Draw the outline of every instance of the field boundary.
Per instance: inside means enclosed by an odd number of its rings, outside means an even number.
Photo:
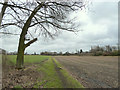
[[[84,86],[79,83],[81,82],[78,82],[75,78],[71,77],[73,76],[69,74],[71,73],[68,73],[60,63],[54,58],[52,58],[52,60],[55,66],[55,69],[61,81],[64,88],[84,88]]]
[[[66,88],[69,86],[67,80],[66,81],[64,76],[60,71],[61,68],[59,67],[58,66],[55,62],[56,61],[52,60],[54,64],[55,68],[56,71],[62,83],[62,85],[65,89]]]

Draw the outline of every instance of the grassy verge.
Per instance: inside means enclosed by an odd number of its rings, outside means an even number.
[[[44,73],[44,77],[42,78],[42,82],[38,82],[34,87],[35,88],[39,88],[37,87],[42,86],[44,88],[62,88],[62,83],[58,76],[56,71],[55,70],[54,63],[53,63],[51,58],[48,58],[50,59],[43,64],[43,65],[38,68],[38,71],[40,71]]]
[[[69,74],[66,70],[62,69],[60,69],[60,71],[64,76],[68,83],[69,87],[67,88],[84,88],[80,83]],[[57,60],[53,59],[57,65],[59,67],[63,67]]]
[[[62,85],[62,81],[61,81],[59,76],[58,75],[58,74],[55,69],[55,66],[52,60],[56,61],[54,62],[59,66],[57,67],[62,67],[62,65],[54,59],[53,58],[49,58],[49,60],[45,62],[43,62],[45,63],[41,65],[43,66],[39,66],[38,70],[37,68],[38,71],[43,73],[44,75],[44,77],[43,77],[41,82],[37,82],[37,83],[34,87],[34,88],[38,88],[42,86],[44,88],[64,88]],[[68,88],[83,88],[83,86],[75,79],[71,76],[70,75],[68,72],[63,69],[61,69],[60,72],[64,75],[65,79],[65,81],[66,79],[69,85]]]
[[[61,80],[57,72],[56,73],[55,64],[54,66],[53,60],[54,60],[58,67],[62,67],[62,65],[53,58],[52,58],[49,56],[32,55],[31,55],[25,55],[25,64],[33,63],[32,65],[34,66],[35,64],[35,68],[32,68],[36,71],[40,72],[42,76],[43,77],[39,77],[39,75],[37,81],[34,82],[34,88],[65,88],[61,85],[63,85]],[[61,69],[60,72],[62,73],[69,84],[70,86],[67,88],[83,88],[83,86],[67,72],[63,69]],[[16,62],[16,55],[8,55],[9,60],[8,61],[12,62],[14,65]],[[13,88],[19,88],[22,86],[18,85]],[[47,61],[40,63],[38,63],[44,60],[45,60]],[[49,60],[46,60],[47,58]],[[36,64],[37,63],[39,64]]]
[[[37,63],[49,58],[51,56],[47,56],[37,55],[25,55],[24,58],[24,63]],[[8,55],[9,61],[7,62],[12,62],[14,65],[16,62],[17,55]]]

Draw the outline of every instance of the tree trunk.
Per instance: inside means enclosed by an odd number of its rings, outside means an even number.
[[[20,36],[18,50],[17,58],[16,67],[18,69],[22,69],[24,66],[23,67],[24,63],[24,51],[26,47],[31,46],[29,45],[33,43],[38,39],[36,38],[30,41],[26,44],[24,43],[25,41],[25,36],[27,33],[29,27],[31,23],[31,21],[34,16],[37,12],[43,5],[44,4],[41,4],[37,6],[33,11],[29,17],[24,25]]]
[[[24,63],[23,65],[24,59],[24,51],[22,50],[18,53],[17,57],[17,61],[16,66],[17,69],[22,69],[24,66],[23,67]]]
[[[22,36],[23,37],[20,36],[19,44],[18,49],[17,59],[16,66],[17,69],[22,69],[24,66],[23,67],[24,63],[24,49],[25,51],[24,42],[24,37]]]
[[[25,40],[23,36],[22,37],[22,33],[20,37],[18,50],[17,59],[16,68],[18,69],[22,69],[24,66],[24,54],[25,48],[26,48],[36,41],[37,41],[37,38],[35,38],[27,43],[25,45],[24,42]]]

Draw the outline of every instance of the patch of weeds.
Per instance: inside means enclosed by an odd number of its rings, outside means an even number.
[[[55,69],[54,63],[53,63],[51,58],[49,58],[49,60],[44,63],[43,64],[43,65],[38,68],[38,71],[42,71],[44,74],[44,76],[42,80],[44,81],[42,82],[38,82],[36,86],[35,84],[36,89],[40,84],[41,86],[43,83],[43,88],[62,88],[62,84],[61,80],[60,80],[58,75],[57,74],[56,70]]]
[[[33,88],[39,88],[40,87],[41,89],[46,82],[45,80],[40,81],[42,82],[37,82],[34,86]]]
[[[23,88],[19,85],[15,85],[17,86],[14,86],[14,88]]]
[[[69,87],[67,88],[84,88],[79,82],[70,75],[67,71],[62,68],[63,67],[57,60],[53,59],[57,65],[59,67],[63,69],[60,69],[60,71],[64,76],[68,83]]]

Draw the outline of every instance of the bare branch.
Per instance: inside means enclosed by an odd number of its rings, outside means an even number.
[[[21,35],[19,34],[10,33],[4,32],[0,32],[0,34],[4,34],[15,35]]]
[[[8,23],[6,23],[2,25],[2,27],[6,27],[8,26],[15,25],[21,28],[23,32],[24,31],[25,31],[24,35],[27,34],[28,29],[32,27],[40,27],[42,28],[38,31],[41,32],[42,32],[47,35],[51,37],[52,37],[52,35],[57,34],[55,33],[59,31],[60,30],[64,30],[74,32],[78,31],[72,26],[73,24],[72,19],[71,21],[68,17],[67,19],[68,12],[70,13],[72,11],[78,10],[78,9],[83,7],[83,3],[82,1],[80,2],[42,2],[41,4],[41,2],[37,0],[33,2],[35,3],[34,4],[32,3],[23,3],[25,2],[15,3],[13,2],[9,4],[0,3],[0,4],[5,5],[7,5],[12,11],[13,12],[9,12],[9,15],[14,19],[7,24]],[[36,6],[35,5],[35,4],[41,6],[42,4],[42,7],[38,10],[37,8],[40,8]],[[49,28],[53,29],[53,31],[51,30],[49,30]],[[31,14],[33,14],[32,16],[31,18]],[[35,9],[36,7],[36,10]],[[53,33],[54,31],[54,34]]]
[[[24,48],[28,47],[29,46],[36,41],[37,41],[37,38],[36,38],[32,40],[27,43],[26,43]]]
[[[15,5],[17,4],[13,5],[9,4],[0,2],[0,4],[5,5],[9,7],[13,7],[26,10],[29,11],[33,12],[31,11],[33,10],[19,6]]]
[[[2,19],[4,15],[5,11],[7,7],[7,5],[3,5],[0,15],[0,24],[1,26]],[[3,3],[5,4],[9,3],[8,2],[8,0]]]

